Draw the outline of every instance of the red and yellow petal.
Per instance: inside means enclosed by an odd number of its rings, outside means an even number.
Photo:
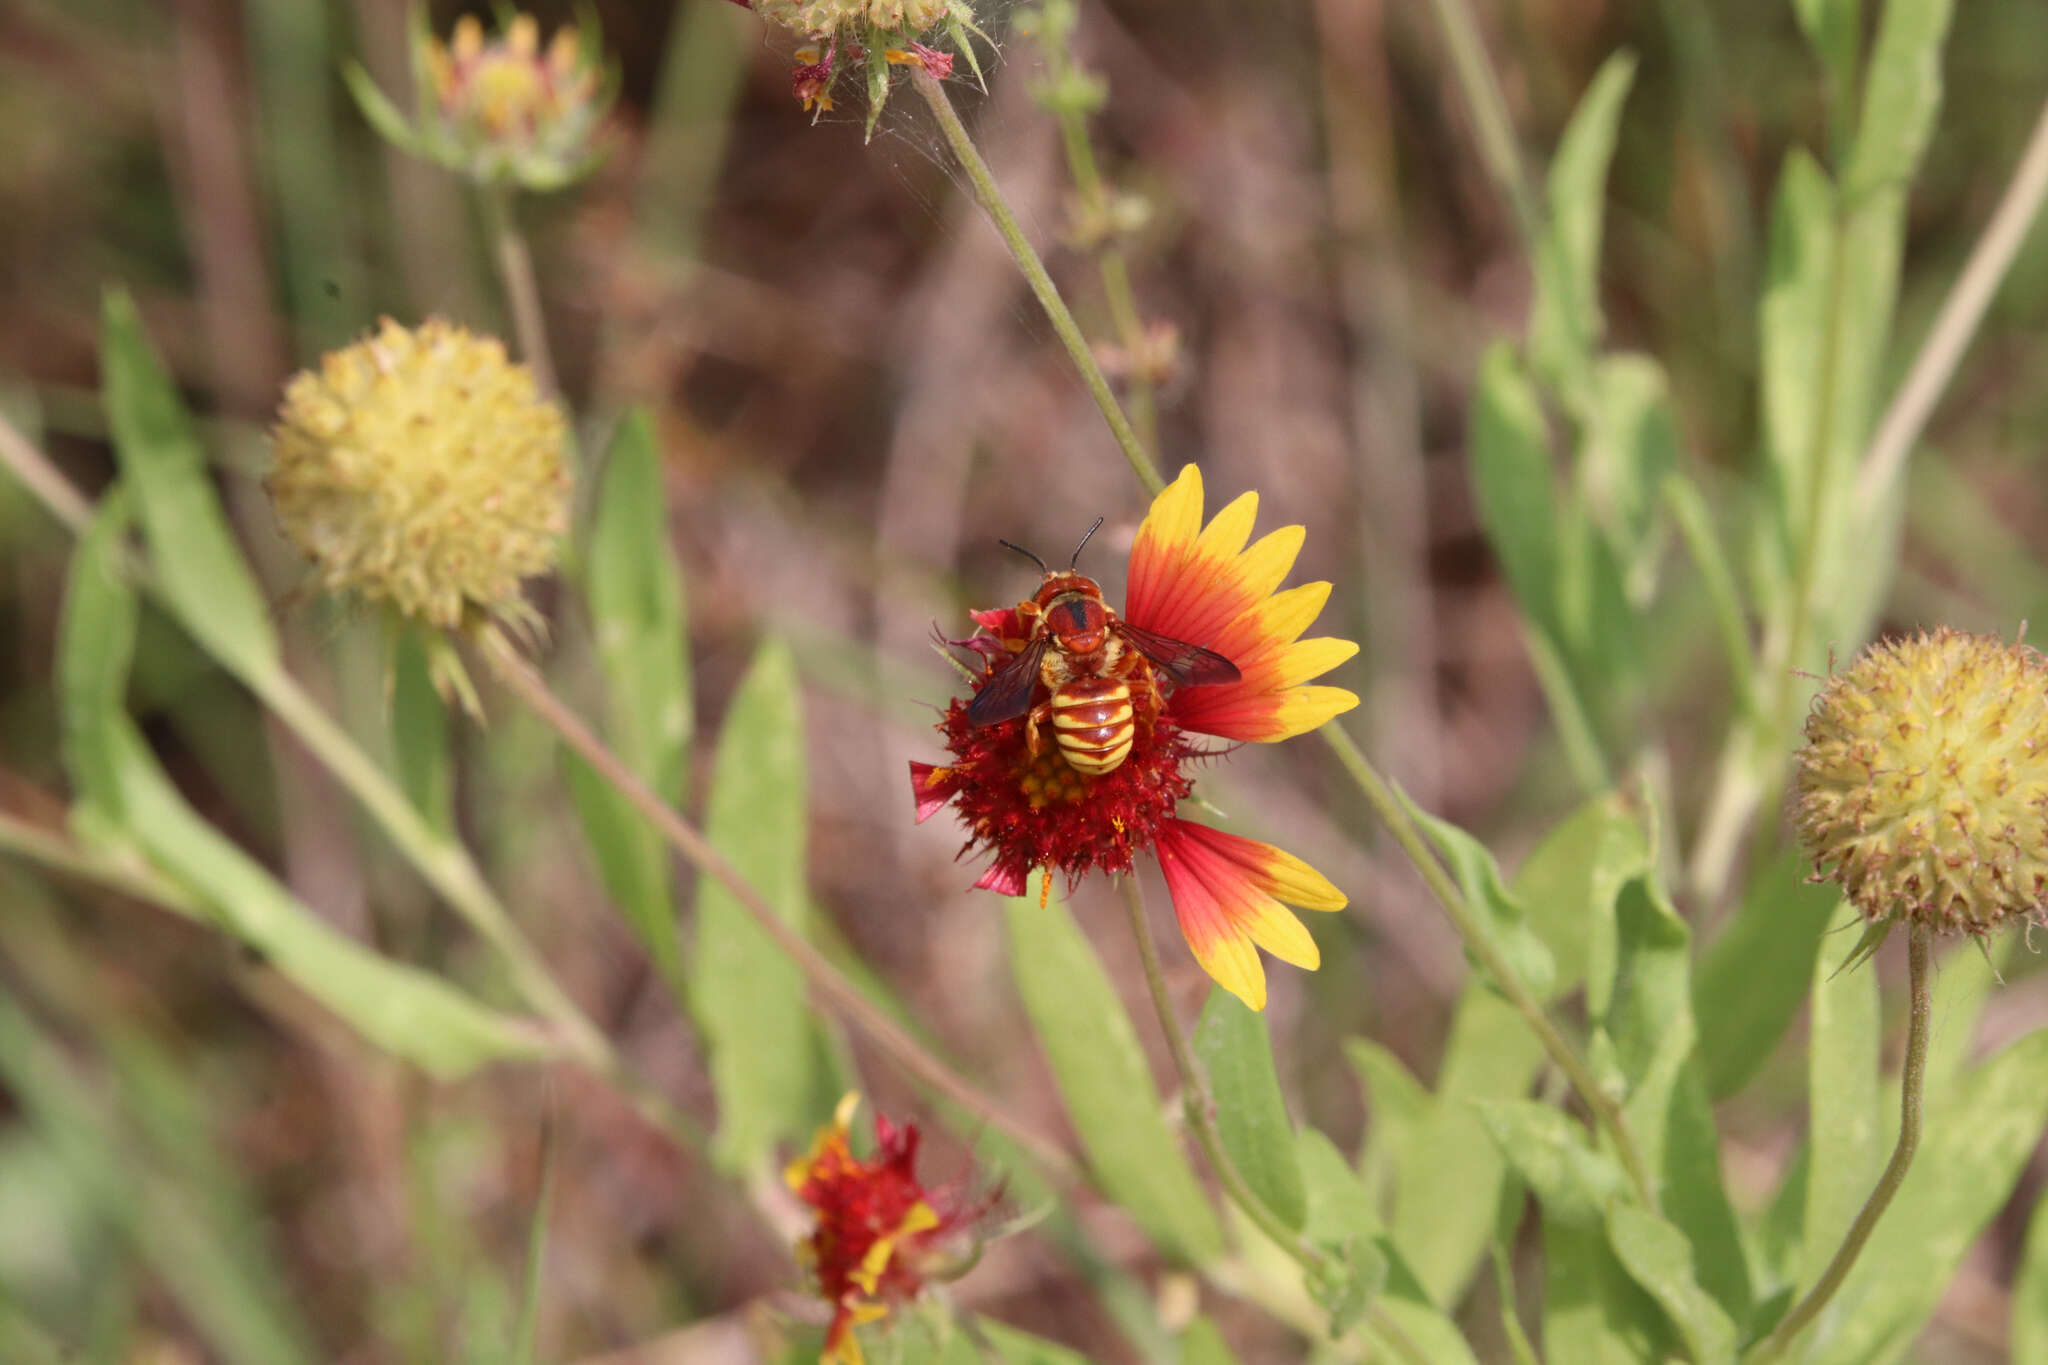
[[[883,1303],[846,1301],[838,1305],[827,1334],[819,1365],[864,1365],[864,1357],[853,1328],[880,1320],[887,1315],[888,1309]]]
[[[1258,948],[1303,969],[1316,970],[1321,957],[1313,939],[1283,901],[1309,909],[1336,910],[1348,903],[1343,893],[1306,862],[1271,845],[1186,821],[1172,820],[1163,829],[1157,842],[1157,852],[1182,931],[1194,955],[1211,977],[1255,1010],[1263,1009],[1267,993]]]
[[[1134,625],[1217,651],[1236,665],[1242,677],[1235,683],[1181,689],[1172,700],[1172,715],[1185,729],[1230,739],[1271,743],[1304,732],[1357,705],[1357,696],[1344,689],[1303,685],[1356,653],[1355,643],[1334,639],[1299,640],[1328,599],[1329,584],[1313,583],[1278,592],[1302,545],[1303,528],[1286,526],[1246,546],[1257,508],[1256,493],[1242,494],[1202,527],[1203,492],[1200,471],[1190,464],[1155,501],[1133,544],[1125,615]]]
[[[958,773],[953,768],[937,766],[912,760],[910,764],[916,823],[920,824],[946,805],[958,791],[960,780]]]

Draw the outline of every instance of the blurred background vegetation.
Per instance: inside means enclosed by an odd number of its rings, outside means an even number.
[[[1051,1132],[1065,1121],[1008,985],[995,903],[970,894],[948,822],[912,827],[903,764],[936,752],[928,724],[954,684],[927,641],[1032,585],[1000,535],[1053,555],[1106,514],[1090,560],[1111,593],[1143,505],[1089,402],[913,100],[898,100],[866,147],[854,109],[812,125],[789,95],[790,45],[726,0],[596,4],[622,83],[604,170],[576,190],[525,202],[560,374],[595,450],[630,403],[653,411],[688,604],[693,712],[711,735],[761,640],[786,640],[803,683],[810,889],[819,920],[995,1091]],[[541,1359],[744,1361],[772,1348],[764,1314],[800,1283],[786,1244],[734,1190],[586,1079],[509,1065],[445,1087],[377,1054],[217,933],[96,885],[0,866],[0,1360],[503,1360],[536,1301]],[[1145,322],[1172,325],[1179,355],[1156,395],[1161,464],[1200,460],[1215,498],[1257,487],[1267,524],[1308,525],[1300,577],[1337,583],[1322,629],[1366,643],[1336,680],[1368,698],[1350,728],[1417,801],[1475,830],[1509,866],[1577,796],[1468,483],[1464,419],[1484,346],[1520,329],[1532,289],[1513,220],[1486,175],[1429,8],[1364,0],[1105,0],[1084,5],[1073,49],[1109,90],[1091,125],[1103,171],[1150,210],[1121,243]],[[8,0],[0,24],[0,401],[89,492],[112,478],[96,348],[101,287],[124,283],[196,414],[238,531],[262,570],[293,670],[362,734],[384,733],[381,653],[373,630],[307,598],[256,483],[283,378],[387,313],[511,332],[473,202],[450,177],[383,147],[352,108],[338,70],[354,56],[389,90],[407,88],[401,0]],[[1663,0],[1491,0],[1479,8],[1523,150],[1546,156],[1603,60],[1623,47],[1639,59],[1610,178],[1601,289],[1611,344],[1657,356],[1671,382],[1683,466],[1736,525],[1759,463],[1757,332],[1767,203],[1786,149],[1840,144],[1841,111],[1785,3]],[[1343,1042],[1363,1035],[1432,1076],[1465,968],[1457,943],[1318,744],[1239,754],[1202,778],[1209,799],[1331,874],[1354,907],[1316,925],[1324,969],[1275,975],[1270,1019],[1296,1110],[1349,1146],[1369,1117]],[[145,617],[134,708],[187,797],[338,928],[492,993],[488,962],[308,756],[176,631]],[[2048,239],[2034,232],[1914,465],[1887,629],[1940,624],[2005,633],[2048,612],[2048,485],[2039,476],[2048,392]],[[687,1110],[712,1108],[701,1048],[632,935],[608,909],[543,733],[487,695],[489,730],[457,727],[456,820],[569,990],[634,1062]],[[1949,94],[1910,204],[1890,391],[2004,184],[2048,80],[2048,27],[2033,4],[1961,4],[1942,59]],[[11,482],[0,481],[0,799],[12,815],[55,828],[65,817],[52,660],[68,537]],[[1078,248],[1057,124],[1037,103],[1046,54],[997,7],[989,97],[962,91],[986,153],[1093,335],[1115,335],[1092,257]],[[1107,1212],[1090,1224],[1105,1261],[1077,1263],[1029,1237],[1006,1243],[957,1291],[965,1303],[1108,1360],[1139,1359],[1115,1306],[1151,1253]],[[1647,639],[1641,711],[1686,825],[1702,802],[1731,693],[1702,591],[1679,574]],[[1730,1191],[1746,1210],[1769,1198],[1803,1125],[1804,1058],[1791,1042],[1720,1113]],[[1922,1359],[1995,1361],[2036,1169],[1949,1288]],[[2015,956],[1981,1026],[1988,1047],[2048,1018],[2048,978]],[[1106,886],[1085,886],[1075,906],[1134,1008],[1143,990]],[[588,621],[545,586],[560,685],[593,698]],[[1243,1360],[1291,1358],[1291,1338],[1224,1312]],[[554,1172],[538,1300],[523,1285],[549,1162]],[[980,1134],[941,1131],[931,1168],[964,1176]],[[891,1112],[925,1113],[901,1078],[871,1066],[868,1087]],[[710,745],[692,746],[689,809],[701,809]],[[1206,982],[1176,951],[1175,990],[1192,1002]],[[1726,907],[1687,904],[1704,938]],[[547,30],[571,7],[534,3]]]

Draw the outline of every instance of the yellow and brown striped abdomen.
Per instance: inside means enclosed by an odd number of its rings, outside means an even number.
[[[1072,679],[1055,690],[1051,699],[1051,717],[1060,749],[1070,767],[1087,775],[1099,777],[1116,769],[1130,752],[1135,734],[1134,711],[1128,684],[1114,677]]]

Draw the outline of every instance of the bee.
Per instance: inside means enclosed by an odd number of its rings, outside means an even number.
[[[1026,715],[1028,751],[1035,757],[1045,750],[1044,728],[1049,725],[1067,765],[1088,777],[1101,777],[1116,770],[1130,753],[1141,724],[1149,728],[1160,706],[1162,681],[1175,687],[1233,683],[1242,677],[1236,664],[1214,651],[1135,626],[1107,606],[1097,581],[1077,571],[1079,553],[1103,522],[1099,517],[1077,546],[1067,572],[1052,571],[1032,552],[1007,541],[998,542],[1035,562],[1046,576],[1035,596],[1017,609],[1030,634],[1022,650],[994,671],[968,706],[968,720],[979,728]],[[1033,705],[1042,685],[1047,699]]]

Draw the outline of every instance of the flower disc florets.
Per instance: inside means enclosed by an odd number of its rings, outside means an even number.
[[[1822,878],[1835,881],[1869,921],[1912,920],[1943,930],[1982,933],[2006,919],[2037,917],[2048,902],[2048,659],[2024,646],[1946,629],[1871,646],[1847,669],[1832,676],[1813,704],[1798,759],[1796,821],[1800,837]]]
[[[287,534],[312,561],[324,588],[389,606],[404,617],[444,631],[498,619],[524,625],[533,617],[521,594],[521,579],[550,571],[568,519],[570,478],[563,460],[564,419],[558,406],[541,398],[529,370],[508,360],[502,344],[434,319],[411,331],[386,318],[376,335],[326,356],[318,369],[302,372],[288,384],[274,432],[275,464],[265,483]]]
[[[954,1192],[930,1190],[921,1184],[914,1170],[920,1135],[914,1124],[895,1125],[878,1112],[874,1119],[875,1151],[867,1160],[853,1155],[849,1127],[860,1096],[851,1093],[842,1100],[832,1124],[820,1130],[808,1155],[787,1167],[786,1180],[793,1193],[816,1212],[817,1224],[798,1249],[834,1310],[822,1359],[825,1365],[860,1365],[862,1355],[853,1328],[883,1318],[891,1306],[915,1298],[929,1280],[951,1278],[974,1262],[974,1227],[1000,1198],[1000,1190],[963,1202]]]

